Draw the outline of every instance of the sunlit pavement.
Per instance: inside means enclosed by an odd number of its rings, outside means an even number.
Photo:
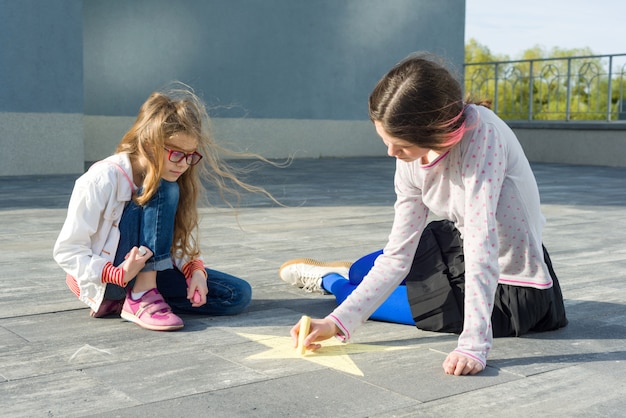
[[[394,160],[387,158],[345,159],[296,160],[287,168],[262,167],[246,180],[265,187],[286,206],[281,208],[262,196],[244,196],[238,216],[224,206],[202,209],[201,244],[208,266],[248,279],[254,290],[253,302],[246,312],[236,317],[184,317],[185,329],[171,333],[150,332],[118,318],[93,319],[65,286],[64,275],[51,258],[52,247],[65,217],[67,204],[75,176],[0,177],[0,415],[10,417],[67,416],[334,416],[386,417],[407,416],[622,416],[626,407],[626,344],[626,169],[548,164],[533,164],[547,221],[544,238],[563,288],[570,325],[560,331],[496,340],[485,372],[473,377],[444,376],[440,363],[455,346],[457,336],[419,331],[415,327],[368,321],[346,346],[329,340],[320,352],[297,356],[290,346],[289,329],[304,314],[320,318],[336,306],[333,296],[307,294],[278,280],[277,269],[286,260],[298,257],[353,260],[384,245],[392,220]]]

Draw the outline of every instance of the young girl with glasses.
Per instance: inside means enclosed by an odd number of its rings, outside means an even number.
[[[457,375],[476,374],[484,369],[493,338],[557,329],[567,324],[560,286],[542,242],[542,231],[545,221],[541,213],[538,188],[530,166],[516,137],[509,127],[482,103],[464,102],[460,85],[436,58],[422,55],[410,57],[398,64],[378,82],[369,99],[370,117],[390,156],[396,158],[395,188],[397,196],[394,221],[388,242],[383,250],[366,256],[355,262],[320,262],[309,259],[297,259],[286,262],[279,270],[280,279],[307,290],[333,293],[340,305],[325,319],[313,319],[304,346],[313,349],[320,347],[316,343],[336,335],[346,341],[367,318],[414,325],[425,330],[460,334],[457,347],[443,362],[444,373]],[[300,329],[299,322],[290,330],[295,345]]]
[[[198,242],[198,200],[204,192],[202,178],[215,185],[221,196],[225,193],[238,196],[238,191],[225,185],[225,180],[247,191],[267,193],[263,190],[240,181],[229,166],[219,159],[219,154],[228,152],[214,142],[209,131],[209,118],[202,102],[190,89],[183,85],[166,92],[154,92],[143,105],[133,125],[119,143],[115,154],[95,164],[77,180],[69,204],[67,217],[54,247],[54,258],[67,274],[67,284],[77,297],[91,308],[91,317],[117,315],[146,329],[168,331],[183,328],[183,322],[176,314],[234,315],[243,311],[251,301],[251,287],[246,281],[204,266]]]

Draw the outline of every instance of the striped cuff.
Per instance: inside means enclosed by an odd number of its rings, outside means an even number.
[[[194,271],[199,270],[203,272],[206,279],[208,276],[204,266],[203,260],[199,259],[195,259],[188,262],[182,267],[182,272],[186,279],[190,279]]]
[[[123,288],[125,284],[124,281],[124,271],[122,268],[113,266],[111,262],[107,262],[102,272],[102,283],[109,283],[117,285]]]
[[[66,276],[66,283],[70,290],[78,297],[80,297],[80,289],[78,285],[77,280],[72,276],[68,274]]]

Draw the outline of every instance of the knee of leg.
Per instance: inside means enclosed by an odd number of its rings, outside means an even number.
[[[178,204],[179,196],[179,186],[177,182],[172,182],[166,181],[162,179],[159,185],[157,193],[158,193],[162,202],[166,204],[175,206]]]
[[[241,302],[247,306],[251,301],[252,297],[252,288],[249,283],[245,282],[244,283],[246,284],[241,286],[240,291],[240,298]]]

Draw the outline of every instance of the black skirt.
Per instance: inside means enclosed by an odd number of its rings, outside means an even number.
[[[406,279],[407,294],[413,317],[418,328],[424,330],[459,334],[463,330],[465,272],[462,240],[459,232],[449,220],[431,222],[425,229],[420,240],[411,269]],[[567,322],[561,289],[547,251],[544,246],[544,258],[553,282],[552,288],[540,290],[536,288],[498,284],[496,291],[492,316],[492,328],[494,337],[518,336],[531,332],[549,331],[566,326]]]

